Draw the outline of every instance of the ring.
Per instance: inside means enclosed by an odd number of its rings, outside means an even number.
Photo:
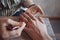
[[[28,16],[27,20],[30,21],[30,18]]]

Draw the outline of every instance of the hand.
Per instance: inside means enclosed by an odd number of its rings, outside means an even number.
[[[42,16],[43,15],[45,14],[41,7],[39,5],[37,6],[38,5],[34,5],[30,7],[25,11],[34,15],[39,12]]]
[[[28,34],[33,40],[52,40],[52,39],[49,35],[47,31],[46,25],[44,23],[41,17],[39,18],[38,19],[31,14],[27,13],[23,13],[25,14],[20,15],[20,19],[22,20],[19,21],[25,21],[27,25],[26,26],[25,30]]]
[[[0,19],[0,21],[1,27],[0,25],[2,32],[0,32],[2,35],[0,35],[4,38],[11,38],[18,37],[22,34],[21,33],[25,27],[26,23],[24,22],[18,22],[8,18],[2,18],[4,19]],[[19,28],[16,30],[14,30],[8,31],[6,27],[9,23],[10,24],[15,26]],[[14,24],[12,24],[12,23],[13,23]],[[10,28],[10,27],[9,26],[9,28]]]

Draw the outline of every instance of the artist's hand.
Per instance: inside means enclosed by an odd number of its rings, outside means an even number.
[[[0,18],[0,22],[1,26],[0,25],[2,32],[0,32],[1,33],[3,38],[11,38],[18,37],[22,34],[21,33],[25,27],[26,23],[25,25],[25,22],[18,22],[8,18],[2,18],[1,20]],[[11,29],[11,28],[12,27],[7,25],[9,24],[16,27],[18,27],[18,29]],[[11,30],[8,30],[7,30],[7,27],[5,26],[8,26],[8,28],[9,29],[10,27]],[[13,27],[13,28],[14,28],[15,27]]]
[[[52,40],[52,39],[49,35],[47,31],[46,25],[44,23],[42,18],[41,17],[39,18],[38,19],[31,14],[27,13],[25,13],[20,16],[21,18],[20,17],[21,21],[25,21],[27,25],[26,26],[25,31],[31,36],[33,40]]]

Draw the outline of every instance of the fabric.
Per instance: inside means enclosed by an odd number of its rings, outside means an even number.
[[[1,11],[0,11],[0,16],[9,16],[13,14],[16,12],[16,10],[18,10],[21,6],[26,8],[29,7],[30,5],[34,4],[32,0],[0,0],[1,2],[0,3],[2,3],[3,7],[0,7],[0,9]],[[20,4],[20,6],[16,9],[16,6]],[[5,7],[3,8],[3,7]],[[1,5],[1,4],[0,4]],[[5,9],[4,9],[5,8]],[[3,9],[3,10],[2,10]],[[17,14],[16,15],[17,15]]]
[[[22,1],[20,0],[12,0],[14,1],[10,0],[1,0],[1,2],[5,8],[6,7],[8,6],[9,8],[13,7],[17,5]]]

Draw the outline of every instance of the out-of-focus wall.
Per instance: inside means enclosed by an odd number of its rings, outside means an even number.
[[[54,15],[58,16],[59,15],[60,17],[60,0],[34,0],[35,3],[41,6],[46,14],[51,16]]]

